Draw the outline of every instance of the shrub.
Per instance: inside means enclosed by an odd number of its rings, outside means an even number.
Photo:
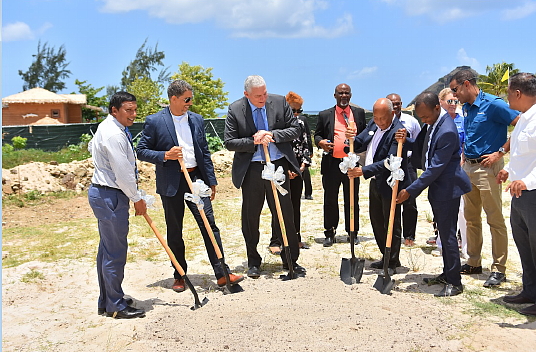
[[[211,153],[213,153],[223,149],[222,139],[216,136],[207,136],[207,140],[209,149]]]
[[[27,142],[27,138],[22,137],[18,136],[16,136],[11,139],[11,140],[15,149],[24,149],[26,146]]]

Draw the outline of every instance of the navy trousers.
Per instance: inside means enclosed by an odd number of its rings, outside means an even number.
[[[108,312],[113,312],[125,309],[128,306],[123,297],[124,293],[121,286],[124,276],[124,267],[126,263],[128,245],[127,241],[127,237],[129,229],[129,198],[120,190],[107,187],[104,188],[91,186],[88,191],[88,195],[89,203],[98,221],[98,226],[100,238],[97,257],[97,266],[98,280],[100,291],[98,302],[98,308],[103,308]]]

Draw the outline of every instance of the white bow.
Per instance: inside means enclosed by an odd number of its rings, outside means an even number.
[[[137,192],[140,197],[145,201],[146,205],[146,207],[151,209],[155,209],[154,203],[155,201],[155,197],[146,193],[146,191],[139,189]]]
[[[277,189],[283,196],[289,192],[281,186],[285,181],[285,175],[282,167],[280,165],[276,171],[275,169],[275,165],[267,162],[263,170],[261,175],[262,179],[270,181],[274,183]]]
[[[204,203],[202,198],[211,196],[212,191],[201,179],[197,179],[192,185],[192,193],[185,193],[184,196],[185,200],[192,202],[197,205],[198,209],[200,210],[204,208]]]
[[[393,188],[397,180],[400,181],[404,180],[404,171],[401,169],[402,157],[398,157],[390,154],[389,158],[384,159],[384,165],[387,169],[391,171],[391,174],[387,180],[388,185]]]
[[[339,164],[339,167],[342,173],[347,173],[348,169],[350,169],[355,168],[360,158],[357,154],[353,153],[349,152],[351,153],[348,153],[348,156],[343,157],[343,161]]]

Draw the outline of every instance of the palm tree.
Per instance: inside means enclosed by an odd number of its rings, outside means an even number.
[[[503,63],[493,64],[493,66],[487,66],[486,71],[487,75],[480,75],[478,84],[483,91],[500,97],[505,99],[507,95],[508,84],[508,80],[502,80],[506,72],[509,71],[509,76],[510,76],[519,72],[519,70],[514,68],[514,63],[509,63],[501,62]]]

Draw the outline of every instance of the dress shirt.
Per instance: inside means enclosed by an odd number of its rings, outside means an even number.
[[[510,162],[504,168],[509,174],[510,181],[520,180],[524,182],[528,190],[536,190],[536,105],[533,105],[530,109],[520,115],[520,118],[513,131],[510,140]]]
[[[106,119],[100,123],[97,132],[87,147],[92,156],[95,168],[92,178],[92,183],[119,189],[132,201],[137,203],[141,198],[137,192],[136,171],[136,157],[127,136],[125,132],[125,126],[119,123],[115,117],[108,115]]]
[[[416,118],[411,115],[405,113],[401,113],[399,119],[409,134],[410,138],[416,138],[419,133],[421,130],[419,123]],[[411,157],[412,153],[411,149],[407,153],[407,157]]]
[[[345,144],[346,138],[345,134],[347,127],[347,123],[344,117],[344,112],[348,118],[348,122],[354,122],[354,118],[350,106],[348,106],[344,109],[343,109],[336,105],[335,112],[334,140],[333,142],[334,144],[333,153],[333,157],[338,158],[342,158],[348,155],[344,150],[347,145]]]
[[[280,159],[284,156],[283,155],[274,143],[269,143],[268,148],[270,156],[270,160],[272,161]],[[257,149],[253,156],[251,161],[265,161],[264,154],[264,147],[260,144]],[[266,105],[261,108],[261,112],[264,122],[266,127],[269,132],[269,124],[267,118],[266,109]],[[255,106],[248,100],[252,111],[252,115],[256,114],[257,107]],[[260,128],[256,125],[257,129]],[[255,118],[253,118],[253,119],[255,123]]]
[[[390,125],[387,129],[383,130],[382,130],[378,127],[375,132],[367,148],[367,150],[365,162],[365,166],[367,166],[374,163],[373,159],[376,152],[378,146],[384,134],[390,129],[392,125]]]
[[[182,147],[183,158],[186,168],[191,168],[197,166],[194,149],[192,135],[188,120],[188,113],[178,116],[173,115],[170,110],[173,120],[179,146]]]
[[[427,149],[426,154],[426,162],[425,160],[426,170],[428,167],[429,163],[429,159],[430,145],[437,126],[439,121],[440,121],[444,114],[441,114],[438,118],[434,123],[434,124],[428,127],[430,130],[430,137],[428,141]]]

